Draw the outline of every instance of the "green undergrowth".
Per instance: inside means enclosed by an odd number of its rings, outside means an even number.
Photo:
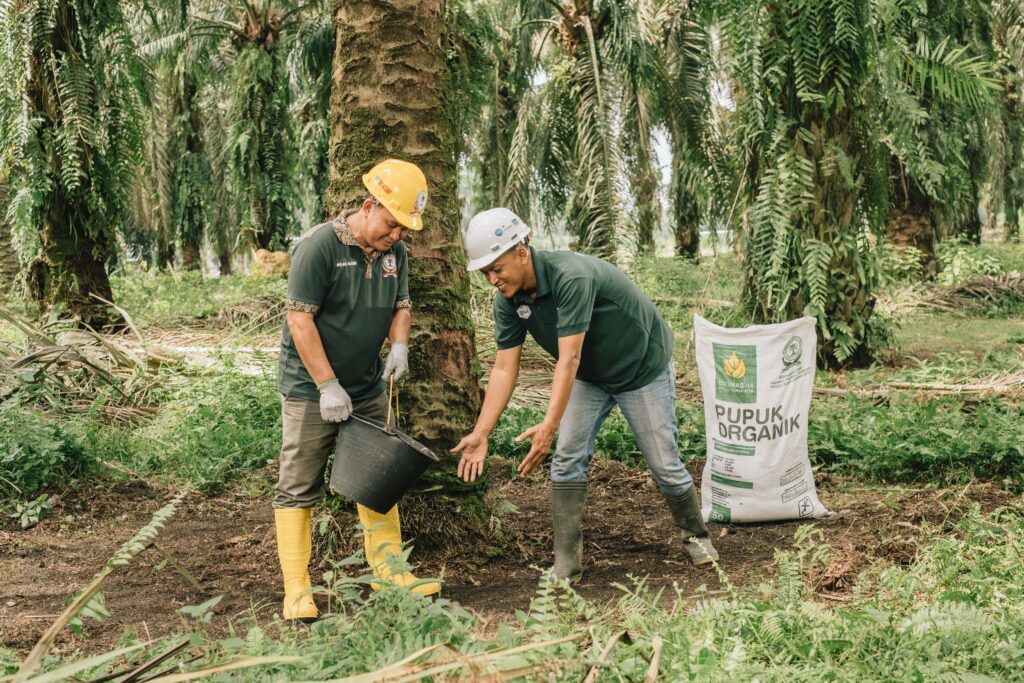
[[[337,679],[392,667],[388,672],[395,681],[414,673],[410,681],[429,674],[454,679],[491,675],[506,680],[579,681],[592,666],[599,666],[599,680],[641,680],[649,673],[658,680],[745,681],[1022,681],[1024,673],[1024,564],[1020,561],[1024,534],[1024,518],[1005,509],[984,516],[975,508],[950,531],[931,530],[909,567],[877,562],[853,576],[854,589],[826,603],[808,585],[835,559],[820,530],[805,525],[797,533],[795,550],[778,552],[762,584],[738,590],[724,576],[723,590],[711,594],[702,587],[694,594],[654,590],[639,579],[619,587],[622,595],[608,604],[592,604],[567,587],[543,581],[530,604],[487,636],[473,615],[445,599],[431,601],[395,588],[367,594],[360,579],[337,578],[342,572],[330,573],[318,600],[332,612],[307,629],[290,627],[249,614],[236,620],[228,638],[211,638],[201,622],[190,653],[175,656],[173,662],[201,652],[201,659],[182,668],[194,669],[232,662],[248,663],[242,677],[254,681]],[[78,673],[83,680],[105,673],[98,668]],[[130,655],[141,662],[155,653],[151,650]],[[279,658],[260,665],[263,657]]]
[[[956,484],[975,478],[1003,481],[1017,489],[1024,483],[1024,408],[993,400],[970,406],[955,397],[921,403],[896,395],[888,405],[877,405],[854,397],[813,401],[808,428],[808,445],[811,462],[828,470],[853,475],[869,482]],[[616,409],[599,432],[595,446],[595,457],[619,461],[638,467],[644,462],[628,424]],[[513,442],[517,435],[543,418],[542,411],[522,408],[507,411],[490,437],[491,452],[518,461],[529,451],[527,445]],[[702,408],[691,404],[678,404],[676,413],[680,431],[678,442],[683,460],[707,457]]]
[[[70,483],[77,477],[87,474],[94,469],[94,460],[89,458],[80,438],[40,410],[8,402],[0,405],[0,500],[27,499],[45,489]]]
[[[1024,482],[1024,408],[995,401],[966,406],[960,399],[951,398],[921,403],[897,398],[882,407],[851,398],[846,400],[817,402],[813,405],[808,442],[812,462],[828,469],[854,475],[870,481],[910,483],[957,484],[976,478],[1001,480],[1019,489]]]
[[[203,319],[214,315],[226,307],[263,297],[275,297],[283,301],[286,290],[286,280],[279,278],[247,276],[243,275],[209,278],[196,271],[173,273],[148,272],[136,269],[111,278],[116,303],[130,313],[139,325],[153,324],[166,325],[180,318]]]
[[[277,457],[280,446],[280,408],[276,378],[263,375],[247,376],[226,372],[206,375],[168,374],[158,399],[160,407],[156,416],[140,424],[126,428],[105,424],[91,416],[78,426],[90,455],[118,464],[141,476],[155,476],[171,483],[207,489],[224,485]]]

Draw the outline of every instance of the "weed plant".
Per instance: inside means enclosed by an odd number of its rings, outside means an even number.
[[[82,428],[89,453],[104,460],[115,462],[140,475],[157,475],[175,483],[188,484],[203,490],[220,486],[240,477],[245,471],[262,466],[277,456],[280,445],[280,406],[276,378],[264,375],[246,376],[227,371],[221,374],[199,376],[168,374],[159,401],[162,409],[154,419],[133,429],[118,429],[105,424],[94,417]]]
[[[93,469],[94,460],[89,457],[80,439],[36,409],[7,402],[0,405],[0,502],[32,498],[41,490],[70,483],[73,479],[88,473]]]

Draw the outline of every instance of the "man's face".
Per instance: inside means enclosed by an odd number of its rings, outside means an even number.
[[[525,248],[517,247],[502,255],[488,266],[484,267],[481,271],[492,286],[496,287],[503,296],[510,298],[522,289],[526,280],[527,270]]]
[[[409,230],[395,219],[389,210],[379,204],[374,204],[369,199],[364,205],[364,211],[368,211],[365,238],[374,249],[381,252],[389,250],[393,245],[406,237]]]

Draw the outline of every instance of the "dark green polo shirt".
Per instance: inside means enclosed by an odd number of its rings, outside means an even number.
[[[543,252],[530,248],[537,281],[536,298],[519,291],[511,300],[499,295],[494,300],[495,337],[498,349],[509,349],[523,344],[528,331],[541,347],[558,359],[558,338],[586,332],[583,344],[577,378],[600,386],[612,393],[635,390],[647,385],[665,370],[671,358],[673,339],[672,332],[648,297],[616,267],[598,258],[572,252]]]
[[[312,313],[328,359],[341,384],[354,402],[373,397],[383,391],[380,351],[389,331],[396,309],[410,306],[408,284],[408,254],[404,243],[396,243],[389,251],[366,257],[342,218],[317,226],[303,236],[294,250],[288,278],[287,308]],[[283,327],[279,366],[279,390],[283,395],[311,400],[319,400],[320,394],[301,360],[286,322]]]

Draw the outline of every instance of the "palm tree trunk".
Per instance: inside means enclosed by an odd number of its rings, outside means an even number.
[[[5,222],[0,219],[0,285],[9,291],[16,282],[20,269],[20,265],[11,238],[10,226]]]
[[[112,230],[98,235],[72,223],[75,217],[89,214],[89,206],[71,204],[61,181],[61,156],[54,153],[51,162],[52,185],[41,217],[40,252],[27,267],[29,296],[39,303],[41,312],[63,307],[68,315],[94,330],[123,325],[121,316],[98,299],[114,300],[105,264],[112,248]],[[52,55],[69,55],[75,51],[79,29],[76,13],[69,2],[62,0],[57,7],[57,24],[63,29],[50,34],[50,44],[40,43],[33,52],[29,71],[33,75],[26,92],[30,108],[38,113],[39,123],[35,133],[40,149],[48,149],[64,122],[60,104],[50,99],[50,94],[58,91],[55,83],[44,83],[43,79],[54,78],[48,66],[46,50]]]
[[[56,183],[50,199],[50,206],[42,228],[40,255],[28,265],[29,292],[44,312],[56,307],[66,306],[66,312],[70,317],[95,330],[123,325],[123,318],[96,297],[112,302],[113,295],[105,264],[110,245],[93,237],[85,231],[76,231],[70,221],[71,214],[65,202],[60,184]]]
[[[182,213],[178,219],[182,246],[182,269],[187,270],[200,270],[202,266],[200,252],[206,224],[204,194],[200,184],[205,174],[202,167],[203,153],[200,131],[201,122],[196,101],[198,89],[195,76],[187,73],[183,76],[184,82],[182,91],[180,95],[183,115],[187,113],[187,122],[185,122],[184,158],[179,161],[179,192],[184,193]]]
[[[479,375],[470,310],[470,287],[461,238],[453,119],[446,89],[450,87],[444,47],[444,0],[396,0],[390,3],[356,0],[339,4],[335,14],[337,40],[331,98],[330,180],[326,204],[331,215],[362,200],[367,195],[360,176],[378,161],[391,156],[417,163],[427,176],[430,200],[424,215],[425,230],[410,237],[410,285],[414,317],[411,342],[411,373],[402,390],[405,430],[435,450],[442,462],[430,474],[446,495],[417,499],[428,507],[445,505],[461,487],[454,478],[455,464],[447,450],[472,428],[480,405]],[[420,544],[462,541],[473,525],[450,525],[452,511],[435,517],[405,513],[403,519],[421,532]],[[475,487],[459,515],[481,510],[482,487]]]
[[[651,254],[655,252],[655,234],[660,226],[661,214],[657,193],[658,185],[650,151],[650,131],[640,122],[633,122],[635,128],[636,148],[630,156],[630,183],[636,203],[636,213],[635,217],[637,248],[640,253]]]
[[[923,276],[927,279],[933,279],[939,270],[936,248],[937,235],[932,215],[932,201],[913,179],[906,175],[899,162],[895,157],[890,157],[890,192],[894,210],[887,227],[887,241],[895,247],[914,247],[921,252],[920,262]]]
[[[9,291],[15,284],[21,269],[20,262],[12,241],[11,227],[4,218],[8,204],[10,200],[8,186],[5,181],[0,180],[0,286]]]

